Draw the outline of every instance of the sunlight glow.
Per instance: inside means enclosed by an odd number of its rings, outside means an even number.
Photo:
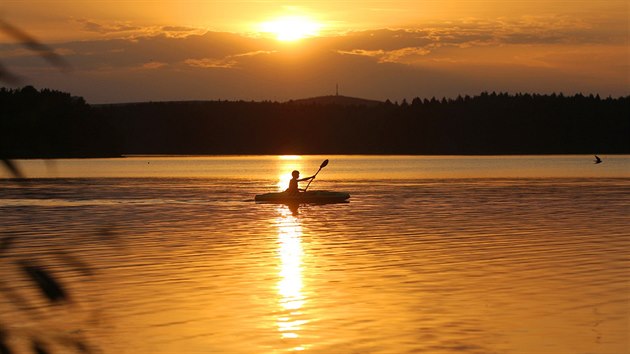
[[[293,170],[301,171],[303,167],[302,162],[300,156],[291,156],[288,155],[284,156],[280,156],[279,159],[284,162],[278,164],[278,180],[277,184],[278,191],[283,191],[287,189],[289,185],[289,181],[293,178],[291,174]]]
[[[278,191],[283,191],[287,189],[289,185],[289,181],[292,179],[291,170],[287,173],[281,174],[277,183]]]
[[[273,34],[277,40],[290,42],[291,41],[295,41],[309,37],[317,36],[322,27],[322,25],[306,17],[300,16],[287,16],[285,17],[281,17],[271,21],[261,23],[259,27],[259,32]]]

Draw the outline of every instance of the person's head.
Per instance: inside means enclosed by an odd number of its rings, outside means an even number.
[[[300,172],[296,170],[295,169],[292,173],[293,178],[297,178],[295,179],[299,178]]]

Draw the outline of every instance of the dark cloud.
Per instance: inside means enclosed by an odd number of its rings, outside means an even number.
[[[387,29],[351,32],[343,35],[305,39],[298,43],[288,44],[265,38],[253,38],[231,33],[211,32],[194,34],[195,28],[169,26],[147,29],[122,25],[112,27],[84,20],[83,27],[99,33],[137,31],[135,35],[124,38],[61,43],[54,46],[76,68],[73,74],[64,76],[45,67],[40,58],[11,45],[0,45],[0,59],[17,73],[27,75],[39,86],[68,90],[93,102],[117,102],[147,100],[199,99],[262,99],[283,100],[331,93],[335,83],[340,83],[343,94],[378,99],[392,99],[473,94],[486,90],[547,92],[558,91],[569,93],[575,90],[619,95],[628,93],[628,66],[611,65],[626,53],[612,55],[595,64],[581,59],[588,50],[574,50],[584,45],[613,46],[620,43],[614,31],[593,30],[591,25],[571,22],[567,20],[552,22],[535,19],[484,21],[471,20],[441,24],[429,24],[417,29]],[[576,52],[556,50],[553,55],[530,57],[532,48],[571,48]],[[596,75],[598,67],[607,67],[606,81]],[[564,70],[572,62],[578,62],[572,71]]]
[[[181,26],[164,26],[160,28],[166,32],[189,32],[198,30],[196,28]]]
[[[414,60],[419,60],[431,53],[436,54],[443,48],[462,48],[510,45],[610,44],[619,43],[617,32],[594,29],[592,24],[587,24],[565,18],[544,17],[488,21],[470,19],[465,21],[442,23],[428,23],[417,29],[386,29],[350,32],[343,35],[312,38],[304,41],[303,47],[308,47],[307,51],[324,53],[328,51],[348,55],[361,55],[375,58],[381,62],[398,62],[408,64]],[[133,67],[152,61],[174,64],[187,61],[201,67],[226,67],[219,62],[230,61],[229,67],[238,67],[238,56],[248,53],[286,51],[286,47],[270,39],[246,37],[238,34],[217,32],[195,33],[198,29],[182,26],[164,26],[157,28],[142,28],[125,24],[101,24],[87,20],[76,20],[87,30],[100,33],[134,32],[125,39],[106,39],[65,43],[57,45],[77,67],[89,70],[104,67]],[[26,60],[16,65],[26,64],[32,65],[28,58],[20,58],[11,47],[0,45],[0,54],[6,53],[17,61]]]
[[[229,33],[209,32],[202,35],[192,35],[181,38],[164,35],[148,36],[129,39],[112,39],[85,41],[64,43],[56,45],[56,49],[68,53],[65,58],[75,65],[77,69],[85,71],[112,68],[124,69],[141,65],[147,62],[156,61],[171,64],[182,63],[188,59],[197,60],[222,60],[229,57],[246,55],[250,53],[273,50],[277,45],[274,40],[250,38]],[[16,67],[37,65],[39,58],[28,54],[22,56],[16,55],[14,46],[0,45],[0,52],[12,53],[8,63]]]
[[[131,70],[92,71],[70,76],[40,75],[34,76],[34,84],[39,87],[54,87],[85,96],[92,103],[158,100],[202,100],[206,99],[285,100],[330,94],[334,93],[335,84],[339,83],[341,94],[345,95],[383,100],[388,99],[400,101],[404,98],[442,96],[455,97],[460,94],[476,94],[482,91],[534,92],[595,93],[619,95],[627,91],[627,82],[607,82],[599,80],[594,81],[574,73],[566,73],[550,68],[501,65],[472,65],[448,68],[411,66],[394,63],[380,63],[370,57],[329,53],[309,56],[295,60],[289,60],[281,53],[269,53],[242,57],[237,66],[231,67],[200,61],[199,65],[180,64],[176,65],[157,63],[151,68],[138,67]]]
[[[75,21],[82,25],[82,29],[85,31],[98,33],[102,34],[106,34],[126,32],[132,32],[137,31],[141,29],[141,27],[135,26],[129,24],[123,23],[117,23],[103,24],[93,21],[85,19],[79,19]]]

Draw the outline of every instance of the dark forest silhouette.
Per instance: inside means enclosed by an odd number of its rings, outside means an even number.
[[[4,158],[25,158],[36,157],[43,158],[115,156],[119,154],[120,140],[116,136],[117,130],[105,119],[101,117],[87,104],[83,98],[71,96],[67,93],[47,89],[37,90],[31,86],[15,90],[0,88],[0,156]]]
[[[489,93],[452,99],[415,99],[411,102],[393,103],[388,101],[375,106],[333,104],[226,101],[154,102],[89,106],[83,99],[69,94],[45,89],[40,91],[29,86],[16,90],[0,89],[0,148],[4,157],[69,157],[118,156],[122,154],[555,154],[630,153],[630,97],[602,99],[598,96],[575,96]]]

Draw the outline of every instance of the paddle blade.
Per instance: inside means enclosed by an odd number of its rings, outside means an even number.
[[[320,166],[320,169],[323,168],[328,165],[329,160],[327,159],[325,160],[324,160]]]

